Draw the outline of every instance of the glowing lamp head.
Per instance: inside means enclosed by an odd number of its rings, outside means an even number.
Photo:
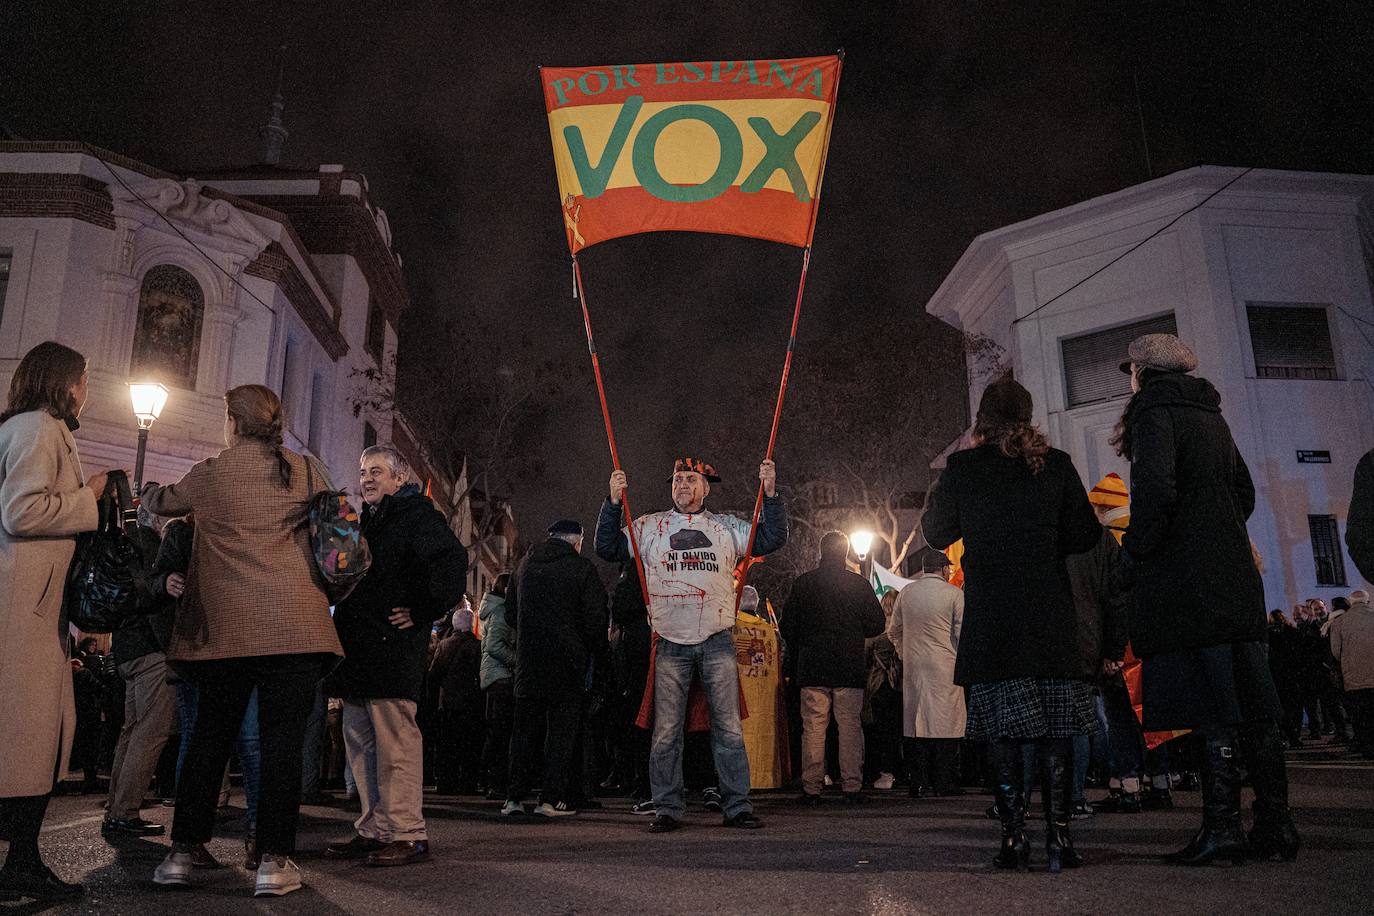
[[[858,530],[851,533],[850,538],[850,542],[853,549],[858,558],[862,560],[866,558],[872,546],[874,536],[872,532],[865,530]]]
[[[148,382],[144,383],[130,383],[129,387],[133,411],[141,428],[148,429],[159,416],[167,401],[169,394],[168,389],[160,383]]]

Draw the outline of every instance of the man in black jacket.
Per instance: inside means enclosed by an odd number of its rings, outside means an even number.
[[[850,544],[843,532],[830,531],[821,540],[819,567],[796,578],[785,606],[781,622],[781,635],[785,645],[785,672],[800,688],[803,724],[803,792],[800,803],[818,805],[825,772],[825,740],[832,712],[837,725],[842,786],[846,802],[861,802],[864,743],[861,716],[867,679],[866,639],[882,634],[886,622],[882,607],[867,580],[845,568]]]
[[[333,858],[364,858],[371,866],[399,866],[428,859],[429,847],[422,811],[423,741],[415,717],[422,686],[432,625],[463,599],[468,558],[466,552],[435,507],[409,479],[411,470],[403,457],[392,446],[373,446],[361,453],[359,481],[363,499],[362,528],[372,555],[372,567],[353,592],[336,606],[334,620],[346,657],[326,684],[329,695],[344,699],[343,726],[347,758],[358,788],[362,809],[352,839],[328,846],[326,856]]]
[[[140,809],[160,755],[171,734],[175,716],[175,688],[167,682],[166,648],[169,642],[175,611],[175,599],[167,596],[166,575],[151,580],[152,598],[146,613],[131,617],[113,633],[112,650],[118,675],[125,683],[124,721],[115,751],[111,773],[108,812],[101,827],[103,835],[162,836],[164,826],[141,819]],[[140,508],[136,541],[144,560],[144,568],[152,570],[161,544],[157,518]]]
[[[534,548],[521,563],[511,581],[506,596],[507,621],[516,632],[515,719],[511,750],[510,787],[501,814],[508,816],[525,813],[524,800],[529,793],[538,734],[544,730],[544,768],[541,798],[535,813],[549,818],[576,815],[567,778],[577,744],[579,718],[593,666],[607,663],[607,602],[605,589],[592,563],[580,555],[584,531],[577,521],[561,520],[549,527],[547,540]]]

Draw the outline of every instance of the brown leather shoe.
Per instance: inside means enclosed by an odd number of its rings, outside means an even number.
[[[222,865],[209,851],[204,844],[197,844],[190,852],[192,859],[192,864],[193,868],[213,869],[222,867]]]
[[[373,867],[400,866],[423,862],[429,860],[429,845],[427,839],[417,841],[396,841],[367,856],[366,865]]]
[[[330,844],[326,847],[325,854],[326,858],[335,859],[356,859],[363,858],[374,852],[387,848],[387,844],[377,839],[366,837],[356,833],[352,838],[344,842]]]

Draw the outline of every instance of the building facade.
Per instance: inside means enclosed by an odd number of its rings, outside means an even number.
[[[314,173],[267,166],[202,175],[178,175],[79,142],[0,142],[0,383],[6,386],[21,356],[41,340],[57,340],[86,354],[90,367],[90,398],[77,436],[87,473],[107,467],[133,468],[137,435],[127,386],[130,381],[160,380],[171,391],[165,409],[150,431],[145,480],[175,482],[195,463],[223,449],[224,391],[239,384],[263,384],[282,394],[287,422],[286,446],[319,457],[340,489],[355,490],[358,454],[365,445],[391,440],[392,412],[357,407],[365,399],[361,369],[386,365],[396,346],[396,326],[408,303],[398,256],[393,252],[387,215],[370,201],[365,177],[327,164]]]
[[[1263,559],[1267,603],[1285,609],[1310,596],[1330,598],[1359,586],[1359,574],[1344,553],[1343,538],[1355,464],[1374,443],[1374,177],[1200,166],[987,233],[974,240],[927,305],[927,311],[960,329],[996,359],[969,366],[971,412],[989,381],[1008,369],[1034,396],[1037,420],[1056,446],[1070,453],[1088,487],[1111,471],[1129,478],[1129,468],[1108,443],[1130,393],[1128,377],[1118,371],[1129,341],[1141,333],[1176,332],[1200,358],[1198,374],[1212,380],[1221,394],[1224,413],[1256,483],[1258,504],[1248,529]]]

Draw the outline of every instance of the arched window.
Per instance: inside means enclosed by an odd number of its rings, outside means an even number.
[[[140,380],[149,379],[184,388],[195,388],[204,302],[203,291],[193,276],[179,266],[164,264],[153,267],[145,274],[141,289],[131,364],[131,377]]]

